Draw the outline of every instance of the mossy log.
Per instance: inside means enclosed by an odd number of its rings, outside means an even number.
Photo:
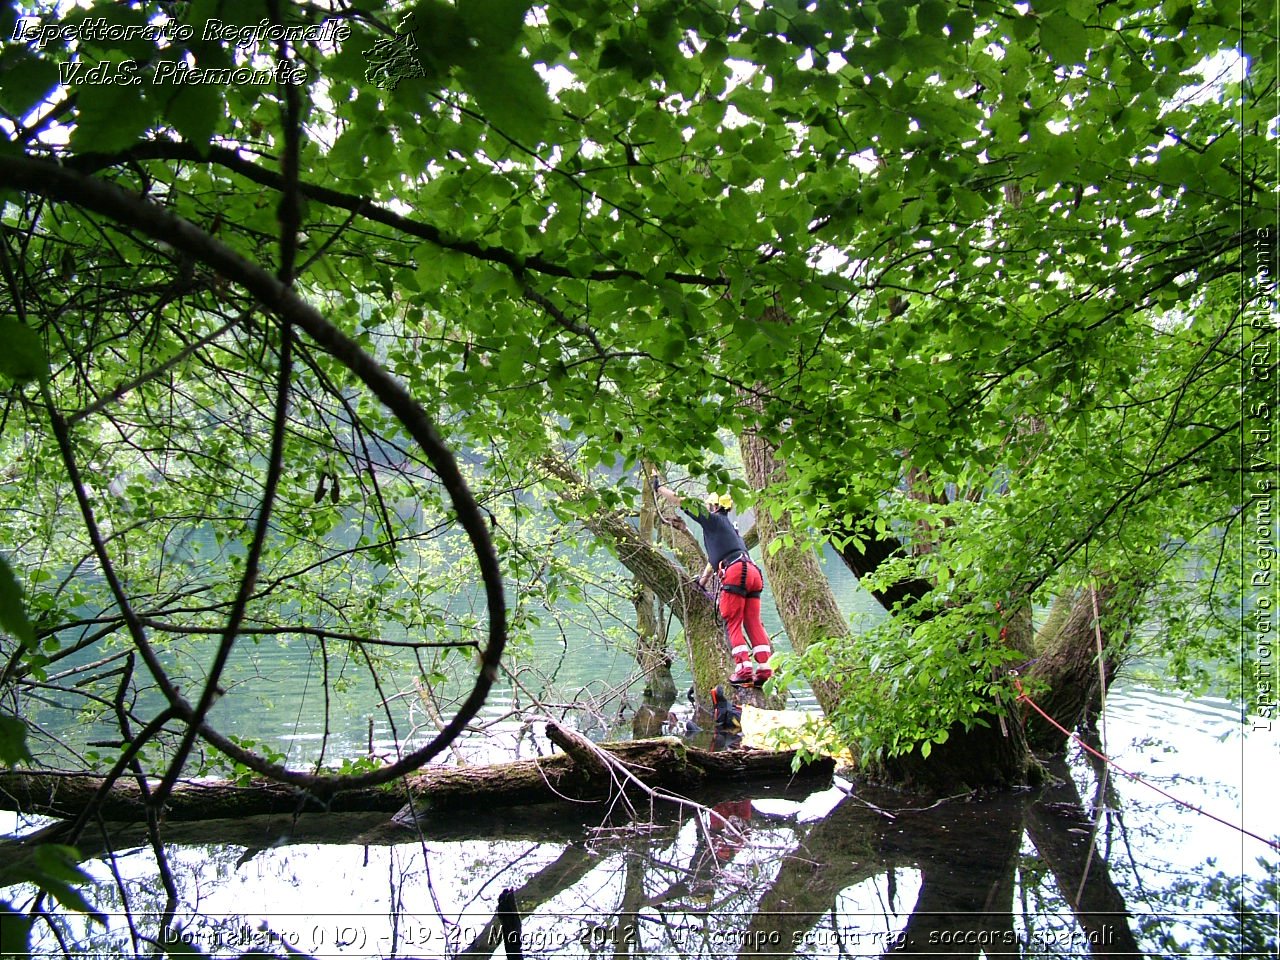
[[[269,781],[184,781],[176,787],[165,806],[164,819],[173,822],[322,810],[337,812],[382,811],[392,814],[411,804],[417,814],[608,798],[617,788],[604,765],[588,765],[560,753],[542,758],[466,768],[429,768],[388,787],[320,794]],[[712,752],[690,747],[674,737],[599,745],[622,762],[645,786],[694,795],[701,786],[790,776],[794,753],[750,750]],[[0,773],[0,809],[59,818],[76,818],[92,802],[104,780],[99,776],[60,772],[11,771]],[[122,778],[110,787],[97,811],[107,821],[137,821],[145,818],[146,808],[137,780]],[[820,760],[802,767],[795,776],[809,779],[830,778],[833,762]]]

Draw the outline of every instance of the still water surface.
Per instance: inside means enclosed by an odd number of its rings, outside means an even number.
[[[1189,808],[1195,806],[1268,838],[1276,838],[1275,798],[1280,794],[1280,734],[1244,723],[1232,704],[1212,699],[1189,701],[1130,685],[1108,699],[1104,746],[1118,766],[1177,797],[1186,807],[1114,770],[1101,785],[1098,771],[1080,754],[1045,794],[948,803],[928,809],[848,783],[794,790],[776,783],[749,796],[727,792],[709,819],[685,810],[604,811],[597,808],[512,811],[424,823],[419,831],[386,827],[384,816],[268,818],[174,829],[167,852],[182,901],[177,910],[183,939],[213,956],[235,956],[252,947],[291,948],[326,957],[432,957],[502,953],[490,936],[496,896],[506,887],[518,893],[526,957],[665,956],[880,956],[889,952],[970,955],[1013,952],[1028,956],[1276,956],[1278,854],[1266,845]],[[353,663],[329,662],[330,678],[349,670],[349,684],[321,710],[319,667],[281,643],[243,646],[233,686],[214,720],[229,732],[277,745],[294,766],[314,761],[324,739],[328,759],[367,753],[371,717],[375,752],[415,745],[436,732],[415,702],[413,661],[390,665],[378,690]],[[461,749],[475,760],[490,754],[496,742],[529,753],[548,749],[538,729],[509,714],[539,693],[542,713],[585,692],[596,709],[573,715],[585,729],[635,707],[638,691],[624,692],[635,667],[628,652],[550,629],[537,638],[539,673],[502,681],[484,712],[490,729]],[[147,845],[126,834],[115,838],[116,858],[85,861],[98,885],[89,898],[111,912],[109,929],[72,918],[66,937],[99,954],[149,952],[140,935],[154,935],[163,899]],[[850,616],[868,616],[869,606],[839,566],[828,568]],[[42,951],[55,952],[56,943],[38,927]]]
[[[1097,828],[1081,814],[1099,787],[1094,769],[1077,757],[1066,782],[1045,796],[949,803],[927,810],[838,781],[835,788],[795,792],[778,783],[749,797],[733,795],[715,807],[741,834],[714,818],[703,827],[691,813],[664,811],[638,825],[617,813],[602,831],[607,813],[598,809],[539,816],[528,811],[424,824],[421,833],[385,828],[384,817],[274,818],[204,826],[200,842],[175,843],[167,849],[183,901],[178,913],[187,940],[214,956],[233,956],[251,947],[293,947],[323,957],[424,957],[468,955],[489,932],[497,893],[510,886],[519,895],[528,957],[792,955],[806,957],[879,956],[887,952],[1019,952],[1028,956],[1096,956],[1141,953],[1154,956],[1275,956],[1277,855],[1262,844],[1119,775],[1113,776]],[[1274,798],[1280,791],[1276,733],[1246,730],[1229,704],[1211,700],[1189,703],[1140,687],[1115,693],[1106,720],[1109,752],[1118,764],[1185,801],[1274,838]],[[72,935],[85,946],[132,950],[113,868],[123,880],[136,929],[149,930],[160,902],[153,861],[144,845],[125,845],[112,866],[100,859],[85,864],[98,883],[95,902],[114,909],[111,931],[73,922]],[[1237,918],[1240,903],[1255,911]]]

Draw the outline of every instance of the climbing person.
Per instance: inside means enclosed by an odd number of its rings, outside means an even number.
[[[656,475],[651,481],[657,494],[683,511],[702,528],[706,555],[711,567],[720,577],[719,612],[724,620],[735,670],[728,680],[734,686],[762,686],[772,676],[770,640],[761,620],[762,571],[750,558],[743,540],[729,515],[733,500],[727,495],[709,494],[705,502],[690,501],[664,485]]]

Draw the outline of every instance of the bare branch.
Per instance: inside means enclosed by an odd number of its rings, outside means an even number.
[[[483,580],[488,611],[488,640],[473,689],[445,729],[428,744],[380,771],[354,776],[313,776],[284,768],[244,749],[209,727],[201,727],[201,734],[219,750],[258,773],[283,782],[333,791],[390,782],[416,769],[440,752],[479,711],[491,689],[506,641],[506,608],[501,571],[484,516],[449,449],[442,441],[430,417],[404,387],[354,341],[268,272],[170,211],[108,183],[44,161],[8,156],[0,158],[0,176],[14,187],[50,199],[75,202],[174,247],[238,283],[284,321],[297,325],[348,369],[393,413],[423,450],[450,495],[460,523],[472,543]],[[195,714],[169,683],[165,695],[181,719],[191,722]],[[141,626],[131,632],[146,645]],[[64,428],[62,441],[70,442]]]

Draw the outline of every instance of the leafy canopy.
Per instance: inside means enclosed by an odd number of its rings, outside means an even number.
[[[191,222],[197,239],[180,248],[86,202],[57,202],[35,187],[3,193],[6,262],[4,463],[14,477],[3,522],[12,575],[0,570],[1,623],[20,642],[64,643],[65,628],[114,608],[101,586],[72,575],[93,553],[77,518],[62,510],[78,462],[132,601],[172,627],[211,629],[226,613],[237,569],[261,502],[282,329],[211,253],[213,244],[274,270],[284,247],[280,205],[297,201],[298,290],[430,410],[478,485],[533,487],[542,455],[569,447],[581,468],[674,462],[725,487],[716,431],[764,430],[789,467],[773,496],[801,525],[854,538],[886,533],[931,547],[880,573],[925,575],[942,616],[882,667],[934,705],[895,720],[905,741],[930,735],[983,690],[950,676],[959,620],[970,630],[996,596],[1047,594],[1109,571],[1148,583],[1180,579],[1185,555],[1210,564],[1251,470],[1238,456],[1240,356],[1258,336],[1237,294],[1276,183],[1269,104],[1275,68],[1260,46],[1277,31],[1271,5],[1231,2],[838,3],[610,2],[428,2],[392,8],[286,4],[278,18],[293,25],[341,22],[345,39],[288,45],[202,38],[206,22],[250,25],[277,15],[253,0],[97,4],[68,11],[59,24],[191,25],[191,38],[112,40],[78,27],[48,41],[8,44],[0,60],[1,162],[56,160],[87,183],[106,180]],[[421,579],[448,555],[449,505],[400,427],[327,350],[301,337],[266,566],[255,601],[263,630],[316,621],[361,637],[393,628],[466,643],[468,629]],[[158,63],[182,60],[199,69],[270,69],[285,56],[307,68],[304,85],[154,83]],[[67,65],[135,62],[138,85],[96,83]],[[70,461],[48,428],[50,407],[71,424]],[[0,14],[6,37],[27,8],[9,1]],[[605,505],[623,505],[635,487],[602,491]],[[14,654],[29,673],[52,651]],[[507,536],[504,558],[518,574],[523,555]],[[295,186],[287,143],[298,133]]]

